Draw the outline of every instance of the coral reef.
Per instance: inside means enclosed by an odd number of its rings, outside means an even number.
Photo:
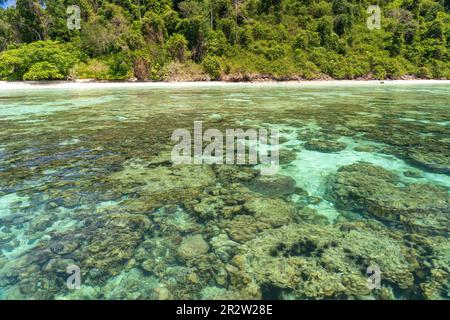
[[[338,226],[320,226],[308,224],[291,224],[278,229],[267,231],[259,237],[244,244],[240,249],[239,255],[234,258],[242,261],[238,265],[237,277],[256,279],[258,284],[267,290],[278,292],[274,288],[285,290],[296,298],[308,299],[333,298],[360,298],[370,294],[367,284],[366,268],[373,264],[379,265],[382,271],[384,281],[406,290],[414,286],[413,268],[408,262],[408,248],[400,241],[384,232],[375,232],[361,223]]]
[[[178,253],[180,257],[186,260],[193,259],[198,259],[202,255],[206,254],[209,250],[209,246],[207,242],[203,239],[201,235],[194,235],[196,236],[191,236],[184,238],[179,248],[178,249]]]
[[[281,196],[293,194],[297,191],[296,186],[296,181],[292,177],[281,175],[275,175],[271,176],[261,176],[251,181],[248,185],[251,190],[265,195],[272,196]]]
[[[291,150],[285,149],[281,149],[279,152],[279,161],[281,165],[289,164],[290,163],[296,160],[297,156],[296,152]]]
[[[434,234],[447,234],[450,217],[450,198],[446,188],[428,184],[421,184],[417,183],[405,185],[400,185],[398,176],[380,167],[365,163],[359,163],[342,167],[331,183],[330,196],[340,208],[356,210],[366,213],[383,220],[388,220],[403,225],[409,230]]]
[[[346,144],[342,142],[325,139],[315,139],[309,141],[304,144],[305,149],[313,151],[316,151],[325,153],[329,153],[338,152],[343,150],[346,148]]]
[[[83,98],[69,90],[59,97],[49,93],[55,104],[43,109],[48,97],[41,93],[26,98],[7,94],[2,112],[25,104],[24,111],[2,115],[0,137],[0,291],[4,299],[395,299],[448,299],[450,270],[449,211],[449,154],[447,96],[435,92],[419,104],[422,94],[398,92],[392,99],[373,91],[338,89],[327,98],[317,100],[317,91],[302,88],[301,99],[287,88],[272,90],[249,89],[245,92],[204,89],[172,91],[156,89],[152,92],[120,90],[105,101],[104,92],[86,92]],[[171,134],[175,128],[191,128],[194,120],[204,120],[204,125],[223,130],[236,127],[278,128],[282,134],[281,164],[279,173],[272,176],[261,175],[258,165],[174,165],[171,160]],[[70,290],[66,284],[70,264],[80,267],[82,284],[80,290]],[[380,266],[381,289],[369,290],[367,268],[372,265]],[[341,103],[336,94],[352,94],[352,99]],[[274,110],[273,100],[279,96],[286,100]],[[225,107],[215,102],[222,99],[234,103]]]

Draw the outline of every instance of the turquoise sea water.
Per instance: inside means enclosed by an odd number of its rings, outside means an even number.
[[[82,89],[0,90],[0,299],[419,299],[449,299],[450,266],[449,218],[450,158],[450,85],[378,85],[368,86],[269,84],[253,85],[156,86],[147,88]],[[277,176],[261,177],[258,165],[175,165],[171,162],[172,132],[177,129],[193,130],[194,121],[203,121],[203,129],[278,129],[281,137],[281,168]],[[81,288],[74,290],[67,288],[67,265],[80,268]],[[377,265],[381,271],[380,287],[371,290],[367,267]]]

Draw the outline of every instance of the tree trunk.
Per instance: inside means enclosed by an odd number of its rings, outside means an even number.
[[[210,16],[211,22],[210,20],[211,25],[211,29],[213,29],[214,25],[213,27],[214,20],[213,15],[213,0],[210,0]]]

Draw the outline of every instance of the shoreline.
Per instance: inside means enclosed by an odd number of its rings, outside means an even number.
[[[372,85],[417,85],[450,84],[450,80],[419,80],[415,79],[413,80],[310,80],[288,81],[266,81],[244,82],[214,81],[191,81],[175,82],[177,81],[166,82],[162,81],[158,82],[111,81],[99,81],[87,80],[65,81],[50,81],[28,82],[24,81],[16,82],[0,81],[0,91],[15,90],[46,89],[86,89],[90,90],[101,89],[126,88],[162,88],[181,87],[190,88],[226,86],[249,86],[253,87],[258,86],[276,85],[313,86],[339,86]]]

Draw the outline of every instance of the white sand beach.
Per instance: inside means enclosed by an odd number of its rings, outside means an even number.
[[[269,86],[277,85],[288,86],[292,85],[299,86],[339,86],[368,85],[372,86],[377,85],[419,85],[450,84],[450,80],[324,80],[302,81],[293,81],[279,82],[275,81],[253,82],[224,82],[220,81],[180,82],[105,82],[86,80],[79,80],[75,81],[56,81],[34,82],[14,82],[0,81],[0,90],[22,90],[45,89],[86,89],[93,90],[98,89],[121,88],[147,88],[194,87],[235,86]]]

